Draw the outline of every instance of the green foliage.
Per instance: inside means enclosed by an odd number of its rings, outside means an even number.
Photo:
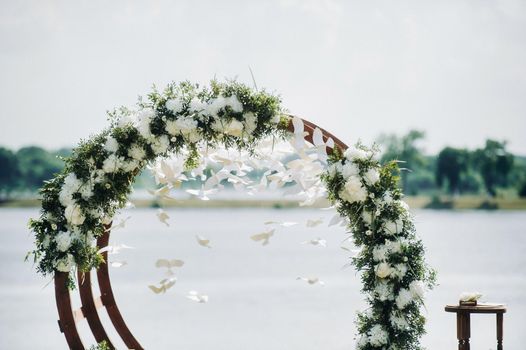
[[[374,153],[360,145],[356,145],[359,151],[343,156],[340,151],[329,158],[330,168],[322,177],[328,192],[328,197],[336,207],[339,214],[349,220],[348,229],[352,236],[353,243],[361,250],[352,260],[353,265],[361,273],[362,291],[369,306],[368,310],[358,314],[357,325],[359,336],[358,349],[376,350],[385,349],[387,344],[394,349],[421,349],[419,339],[424,332],[425,319],[421,313],[420,307],[423,302],[421,298],[416,298],[402,305],[399,297],[414,290],[415,283],[424,283],[429,289],[435,285],[436,273],[427,266],[424,257],[425,250],[421,240],[417,237],[412,218],[402,200],[402,193],[398,187],[400,170],[396,161],[390,161],[382,166],[374,157]],[[356,186],[356,179],[361,179],[361,185],[366,187],[367,196],[350,197],[346,191],[360,191]],[[368,176],[371,171],[379,174],[378,181],[371,183]],[[377,272],[381,264],[385,264],[388,270],[387,277]],[[396,324],[391,320],[396,316],[403,324]],[[351,174],[347,179],[344,175],[347,168]],[[354,165],[358,166],[358,175],[352,170]],[[396,232],[387,229],[396,226]],[[384,250],[389,251],[383,255],[379,253]],[[396,246],[400,248],[385,248]]]
[[[41,187],[44,181],[52,177],[56,173],[60,172],[63,167],[62,161],[54,155],[39,147],[32,146],[30,147],[25,147],[20,149],[16,154],[17,159],[18,159],[21,176],[25,185],[28,189],[33,190]]]
[[[506,151],[506,142],[501,142],[493,140],[487,140],[484,148],[476,150],[473,155],[476,166],[482,177],[487,191],[491,196],[495,196],[497,186],[508,186],[508,177],[513,167],[514,159],[513,155]]]
[[[108,345],[106,341],[101,341],[103,342],[96,344],[98,345],[93,345],[88,349],[91,350],[109,350],[111,349],[109,345]]]
[[[17,157],[13,152],[5,148],[0,147],[0,198],[9,196],[9,194],[15,186],[18,180],[20,173],[20,169]]]
[[[448,189],[451,194],[459,192],[461,181],[461,176],[468,170],[468,161],[469,157],[468,152],[464,149],[458,149],[450,147],[445,147],[438,155],[436,167],[436,181],[441,188],[446,181]]]
[[[384,152],[381,159],[382,162],[386,162],[392,160],[399,160],[402,164],[403,171],[401,174],[402,188],[406,191],[409,187],[409,183],[413,173],[417,172],[426,165],[426,160],[423,154],[423,151],[419,144],[425,137],[425,132],[417,130],[412,130],[402,137],[393,134],[389,135],[381,135],[378,141],[384,148]]]

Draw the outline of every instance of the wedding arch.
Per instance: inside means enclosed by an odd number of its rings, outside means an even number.
[[[189,83],[171,84],[162,92],[154,90],[133,109],[121,108],[110,113],[110,127],[78,145],[65,161],[65,169],[41,187],[42,209],[40,218],[30,220],[30,228],[35,234],[35,248],[31,253],[40,273],[53,275],[60,327],[71,349],[85,349],[75,324],[85,318],[96,341],[114,347],[99,317],[98,310],[105,307],[114,328],[129,349],[143,349],[128,328],[119,310],[113,294],[108,271],[107,252],[112,220],[117,211],[125,206],[134,178],[153,160],[174,155],[185,155],[185,170],[197,167],[203,146],[233,148],[253,153],[259,142],[267,137],[282,138],[292,135],[297,139],[314,145],[318,152],[325,153],[327,168],[319,175],[326,188],[326,195],[343,219],[355,245],[360,249],[351,262],[361,274],[362,290],[370,307],[357,315],[357,348],[366,350],[387,349],[420,349],[419,340],[424,331],[425,319],[421,313],[425,290],[433,287],[435,275],[425,262],[423,242],[417,237],[409,209],[398,186],[398,167],[395,161],[380,165],[374,148],[368,148],[359,143],[350,147],[325,130],[308,121],[287,114],[282,108],[278,97],[263,91],[257,91],[235,81],[223,82],[212,81],[208,88]],[[74,271],[82,305],[79,310],[72,310],[70,291],[75,285]],[[91,283],[91,272],[94,268],[97,276],[101,296],[95,298]]]

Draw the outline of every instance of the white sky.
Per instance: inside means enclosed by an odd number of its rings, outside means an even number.
[[[237,77],[240,81],[251,84],[249,66],[254,72],[258,86],[281,93],[285,108],[327,129],[346,142],[362,141],[371,142],[381,133],[403,133],[414,127],[427,131],[426,150],[432,154],[444,146],[479,147],[487,137],[509,141],[511,151],[526,155],[526,2],[518,0],[386,1],[289,0],[257,1],[10,1],[0,0],[0,145],[17,148],[24,145],[37,144],[50,148],[74,145],[78,140],[102,129],[106,124],[105,111],[119,105],[133,105],[137,96],[148,92],[152,84],[162,86],[170,80],[206,82],[211,78]]]

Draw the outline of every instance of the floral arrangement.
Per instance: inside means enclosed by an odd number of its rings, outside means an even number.
[[[361,251],[352,261],[362,273],[363,290],[370,305],[368,311],[358,315],[359,349],[419,349],[418,340],[424,329],[424,319],[420,313],[424,290],[433,286],[435,274],[425,265],[423,244],[416,236],[410,213],[397,186],[397,163],[390,163],[382,167],[375,158],[375,151],[358,145],[343,152],[335,147],[327,160],[326,146],[333,147],[329,140],[325,143],[318,128],[314,132],[314,143],[320,159],[329,164],[325,173],[300,147],[303,142],[303,123],[284,114],[278,97],[263,91],[257,91],[236,82],[222,83],[213,80],[208,88],[189,83],[171,84],[162,92],[155,90],[144,99],[140,99],[135,109],[121,108],[110,113],[110,127],[80,144],[65,161],[65,168],[41,188],[42,208],[40,217],[29,222],[36,239],[36,248],[31,252],[39,272],[45,275],[57,272],[69,273],[69,285],[74,288],[73,269],[88,272],[102,263],[102,257],[94,243],[103,233],[118,210],[125,207],[135,177],[147,166],[160,159],[175,156],[184,157],[184,171],[203,166],[200,161],[202,150],[215,147],[234,148],[252,154],[260,142],[268,137],[285,138],[290,121],[294,123],[295,149],[303,155],[303,161],[291,161],[290,165],[301,181],[314,187],[325,184],[326,189],[301,190],[310,196],[305,203],[311,203],[321,194],[333,201]],[[278,162],[275,171],[265,173],[273,182],[284,184],[294,177]],[[158,183],[167,185],[160,191],[172,186],[163,173],[166,164],[161,161]],[[223,177],[232,177],[227,170],[206,182],[219,183]]]
[[[435,283],[435,272],[426,265],[424,258],[424,247],[421,240],[416,236],[415,229],[408,205],[402,199],[402,194],[397,185],[398,179],[396,174],[399,169],[395,160],[382,167],[376,158],[377,150],[364,147],[359,144],[346,150],[343,154],[337,150],[330,155],[329,160],[330,165],[323,177],[327,187],[329,199],[335,204],[338,212],[341,216],[349,219],[349,227],[355,245],[360,248],[359,252],[352,260],[353,265],[360,271],[363,285],[362,291],[370,308],[358,315],[357,323],[359,336],[356,348],[365,350],[382,349],[403,350],[420,349],[419,338],[424,332],[425,319],[421,312],[425,290],[433,287]]]
[[[160,157],[165,157],[171,154],[186,154],[185,168],[190,169],[196,164],[199,157],[197,146],[201,142],[211,147],[219,145],[252,151],[259,140],[269,135],[279,137],[285,134],[282,117],[279,98],[265,92],[256,92],[244,85],[235,82],[221,83],[213,81],[207,89],[187,82],[169,85],[163,92],[153,91],[146,101],[140,100],[136,109],[121,108],[110,113],[111,127],[81,143],[65,161],[65,169],[44,185],[40,192],[42,197],[42,211],[39,219],[30,220],[29,226],[36,236],[36,249],[31,252],[39,272],[45,275],[56,271],[69,272],[76,266],[80,271],[88,271],[99,266],[103,259],[92,242],[104,233],[104,225],[109,224],[117,210],[125,206],[134,179],[148,163]],[[70,281],[72,287],[74,282],[71,276]]]

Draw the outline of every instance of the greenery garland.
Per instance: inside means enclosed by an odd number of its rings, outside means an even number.
[[[355,245],[360,248],[359,252],[352,260],[353,265],[360,271],[363,285],[362,291],[370,308],[358,314],[357,325],[359,336],[357,349],[370,350],[382,349],[399,350],[421,349],[419,340],[425,331],[425,319],[421,313],[425,289],[431,289],[435,284],[435,272],[426,265],[424,258],[424,247],[421,241],[416,235],[413,219],[398,187],[398,166],[395,160],[381,167],[376,157],[377,151],[358,144],[343,152],[334,151],[329,158],[329,168],[322,177],[327,187],[329,199],[335,204],[338,212],[341,216],[349,219],[349,227]]]
[[[103,260],[93,242],[104,233],[104,225],[109,223],[116,212],[125,206],[134,179],[148,163],[160,157],[187,154],[185,165],[188,171],[198,165],[200,144],[254,151],[259,141],[268,136],[283,138],[290,120],[281,110],[279,97],[233,82],[221,83],[213,80],[208,88],[189,83],[171,84],[162,92],[155,90],[144,100],[140,99],[136,109],[120,108],[110,113],[110,127],[80,144],[66,160],[65,169],[41,188],[42,210],[39,218],[30,220],[29,226],[35,234],[36,248],[31,252],[39,272],[45,275],[60,271],[70,274],[70,287],[75,286],[71,272],[74,268],[86,272],[99,266]],[[416,237],[410,215],[397,187],[396,162],[381,167],[371,151],[358,144],[344,153],[336,148],[329,160],[330,165],[323,178],[327,186],[329,199],[336,203],[338,212],[347,219],[356,245],[362,248],[361,252],[352,262],[362,273],[363,289],[371,308],[358,316],[359,349],[417,349],[419,336],[424,332],[424,320],[420,312],[424,288],[433,286],[434,274],[425,266],[423,243]]]

